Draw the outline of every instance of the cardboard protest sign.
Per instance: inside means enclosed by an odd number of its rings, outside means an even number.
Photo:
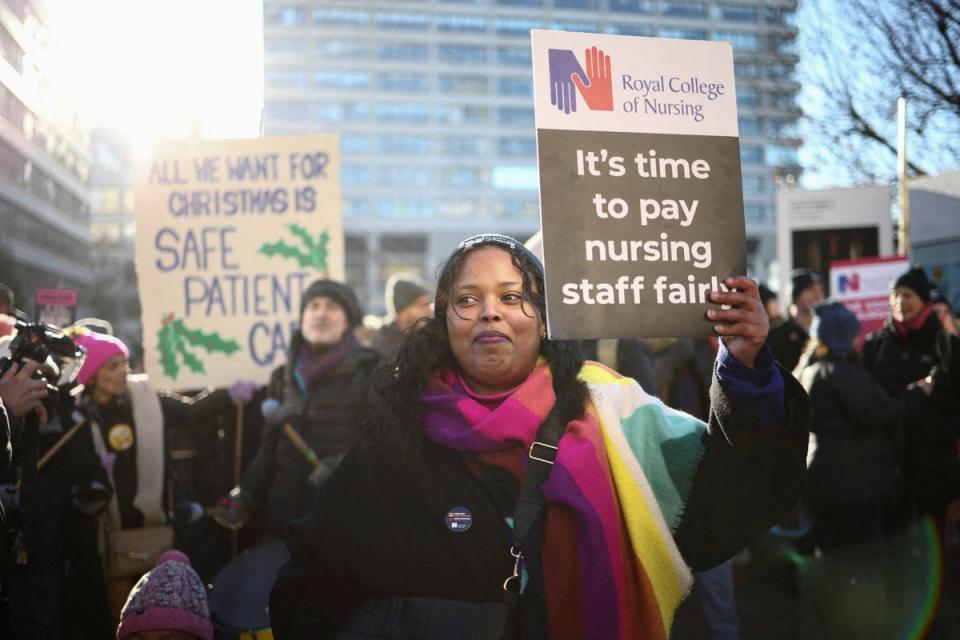
[[[830,262],[830,289],[832,298],[841,302],[856,315],[861,324],[861,338],[880,328],[891,312],[890,299],[890,285],[897,276],[909,269],[910,262],[908,258],[894,256],[893,257],[867,258],[852,260],[838,260]]]
[[[67,290],[55,289],[40,289],[35,292],[34,321],[60,327],[66,327],[76,322],[76,310],[78,299],[77,291],[72,289]]]
[[[551,337],[570,338],[711,336],[713,324],[705,318],[708,292],[724,288],[723,278],[746,273],[746,248],[732,49],[729,43],[691,41],[534,30],[532,37],[541,212],[547,291],[548,331]]]
[[[343,278],[343,240],[337,136],[325,135],[253,139],[169,142],[158,147],[150,161],[138,169],[135,187],[136,258],[143,322],[145,369],[158,387],[185,389],[228,385],[241,378],[266,382],[272,369],[285,362],[287,346],[298,322],[301,292],[317,277]]]

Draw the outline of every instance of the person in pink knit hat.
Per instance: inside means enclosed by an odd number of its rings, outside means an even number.
[[[190,442],[188,431],[212,427],[219,415],[231,410],[237,400],[232,390],[220,389],[205,391],[191,398],[155,389],[145,375],[131,374],[127,360],[129,353],[127,346],[118,337],[86,330],[74,335],[75,342],[86,350],[86,357],[76,379],[84,387],[76,397],[76,419],[88,423],[91,428],[81,430],[73,445],[84,460],[98,459],[113,490],[113,496],[101,521],[107,529],[107,557],[114,561],[132,551],[140,553],[147,560],[172,545],[172,535],[165,531],[170,529],[171,515],[168,511],[170,497],[168,451],[188,448],[177,443]],[[106,595],[113,622],[117,620],[122,606],[140,571],[110,561],[106,578]],[[127,536],[124,545],[137,544],[137,548],[114,553],[113,535]]]
[[[205,589],[199,577],[193,569],[186,555],[178,551],[168,551],[160,556],[154,569],[141,577],[131,592],[122,610],[120,623],[117,632],[117,640],[213,640],[213,631]]]

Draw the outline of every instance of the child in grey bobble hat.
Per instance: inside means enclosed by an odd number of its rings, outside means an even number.
[[[205,589],[186,555],[181,552],[171,550],[161,555],[154,569],[141,577],[131,592],[121,612],[121,620],[117,633],[118,640],[145,640],[162,637],[166,640],[212,640],[213,634]]]

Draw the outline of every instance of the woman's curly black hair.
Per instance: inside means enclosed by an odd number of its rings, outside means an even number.
[[[420,443],[424,414],[422,396],[432,375],[441,369],[458,367],[448,341],[447,317],[454,285],[470,252],[478,248],[492,246],[509,252],[514,266],[522,276],[524,300],[533,306],[540,318],[545,318],[545,306],[543,269],[538,259],[519,242],[506,236],[488,234],[465,240],[443,266],[438,277],[434,319],[421,319],[406,336],[395,361],[379,367],[373,374],[364,428],[365,442],[391,446],[399,452],[415,451]],[[577,342],[543,339],[540,344],[540,353],[550,365],[553,377],[553,386],[562,419],[566,422],[582,415],[588,398],[587,386],[576,378],[583,364],[583,358]]]

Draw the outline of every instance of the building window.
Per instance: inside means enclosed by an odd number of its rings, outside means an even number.
[[[610,11],[649,14],[653,12],[653,4],[652,0],[610,0]]]
[[[497,122],[502,125],[521,126],[529,126],[534,124],[534,110],[527,108],[520,108],[502,107],[497,110]]]
[[[356,72],[322,71],[314,74],[314,85],[318,88],[331,88],[353,90],[360,90],[369,88],[370,82],[369,74]]]
[[[535,165],[498,165],[493,168],[492,179],[493,186],[498,189],[509,190],[537,190],[539,186],[539,174]]]
[[[4,25],[0,23],[0,53],[18,73],[22,75],[23,71],[23,67],[24,51],[8,31]]]
[[[439,93],[445,93],[461,95],[485,95],[488,91],[488,80],[485,76],[475,75],[441,75],[437,79]]]
[[[377,57],[382,60],[411,61],[425,61],[429,59],[429,48],[427,45],[407,43],[393,43],[379,46],[377,53]]]
[[[425,92],[429,90],[429,84],[428,77],[423,74],[381,73],[378,77],[377,87],[382,91],[399,92]]]
[[[765,193],[768,185],[768,178],[764,175],[745,175],[743,178],[743,191],[744,195],[761,195]]]
[[[508,77],[502,77],[498,79],[498,94],[504,96],[532,96],[532,82],[530,78]]]
[[[762,146],[752,145],[743,145],[741,148],[741,163],[764,163],[764,150]]]
[[[749,88],[738,88],[736,91],[736,100],[738,107],[751,108],[759,105],[759,94],[755,89]]]
[[[381,28],[407,30],[428,30],[430,22],[428,16],[421,14],[394,12],[376,13],[375,21],[377,26]]]
[[[346,9],[318,9],[313,11],[313,22],[319,25],[358,26],[366,25],[369,21],[369,13],[365,11],[352,10]]]
[[[621,35],[628,35],[654,37],[659,33],[655,28],[629,23],[623,24],[611,24],[606,28],[606,32]]]
[[[439,105],[435,108],[438,122],[457,125],[463,124],[470,125],[485,124],[490,116],[487,107],[476,107],[464,105]]]
[[[757,64],[745,62],[735,62],[734,64],[735,76],[737,80],[748,79],[755,79],[760,77],[760,68]]]
[[[768,79],[773,80],[793,80],[794,67],[790,64],[779,62],[771,62],[766,65],[766,71]]]
[[[516,158],[532,158],[536,157],[536,143],[533,138],[519,137],[508,137],[498,139],[498,152],[500,156]]]
[[[433,201],[428,198],[391,198],[381,200],[377,202],[377,211],[380,216],[388,218],[413,219],[417,218],[422,219],[427,219],[433,217]]]
[[[749,33],[733,32],[716,32],[712,40],[730,42],[733,46],[735,50],[747,50],[752,51],[757,49],[759,44],[757,36]]]
[[[753,117],[740,117],[738,120],[738,126],[740,135],[756,135],[760,133],[760,124],[758,119]]]
[[[529,36],[530,30],[543,28],[543,24],[539,21],[535,20],[513,19],[498,19],[495,24],[497,34],[508,36]]]
[[[486,18],[475,16],[440,15],[435,18],[435,23],[437,30],[442,32],[463,33],[482,33],[486,31],[487,27]]]
[[[298,26],[306,23],[306,13],[304,9],[299,7],[286,7],[281,11],[280,21],[283,26]]]
[[[485,182],[483,172],[480,168],[474,167],[451,167],[443,170],[441,180],[443,186],[461,188],[473,188],[483,186]]]
[[[780,111],[790,111],[797,108],[795,98],[795,94],[791,93],[786,93],[778,92],[768,94],[768,99],[770,106]]]
[[[340,145],[342,153],[347,154],[361,154],[370,151],[370,137],[365,135],[355,134],[342,134],[340,138]]]
[[[380,167],[378,174],[378,184],[383,186],[396,187],[412,187],[423,188],[431,186],[432,182],[432,171],[428,168],[403,165],[397,166],[388,166]]]
[[[555,8],[564,9],[573,9],[594,10],[599,9],[599,0],[553,0],[553,4]]]
[[[756,22],[758,17],[758,10],[755,6],[739,4],[722,4],[718,7],[719,11],[719,17],[724,20],[742,22]]]
[[[371,173],[370,168],[364,165],[355,165],[344,163],[341,168],[341,179],[344,186],[361,186],[368,185],[371,181]]]
[[[393,155],[415,155],[428,154],[432,152],[432,140],[419,135],[415,136],[399,135],[384,135],[379,138],[378,144],[378,148],[381,153]]]
[[[448,45],[441,45],[437,47],[438,58],[441,62],[461,64],[482,64],[487,62],[486,48],[480,46]]]
[[[703,18],[707,16],[707,9],[705,4],[700,2],[683,2],[677,1],[661,0],[661,11],[663,15],[674,17],[697,18]]]
[[[794,166],[799,164],[797,148],[790,146],[770,144],[766,146],[766,155],[768,164],[776,166]]]
[[[369,58],[370,53],[369,46],[365,43],[361,43],[343,40],[325,40],[321,39],[316,42],[315,51],[318,56],[325,59],[354,59],[356,60]]]
[[[590,33],[594,33],[598,31],[598,27],[596,23],[590,22],[578,22],[564,21],[562,22],[553,22],[550,28],[557,30]]]
[[[531,51],[530,47],[516,47],[502,46],[497,48],[497,62],[501,64],[524,66],[529,66],[531,63]]]
[[[664,29],[660,32],[661,37],[694,40],[705,40],[708,36],[706,31],[702,30],[695,30],[670,28],[668,29]]]
[[[376,105],[376,120],[383,122],[407,123],[416,124],[422,124],[430,122],[431,118],[431,112],[428,106],[422,104],[408,103],[386,103]]]
[[[481,151],[481,143],[475,136],[454,136],[445,138],[443,142],[443,150],[446,155],[480,155]]]
[[[308,85],[306,72],[298,69],[268,69],[265,75],[265,81],[267,85],[282,87],[305,87]]]

